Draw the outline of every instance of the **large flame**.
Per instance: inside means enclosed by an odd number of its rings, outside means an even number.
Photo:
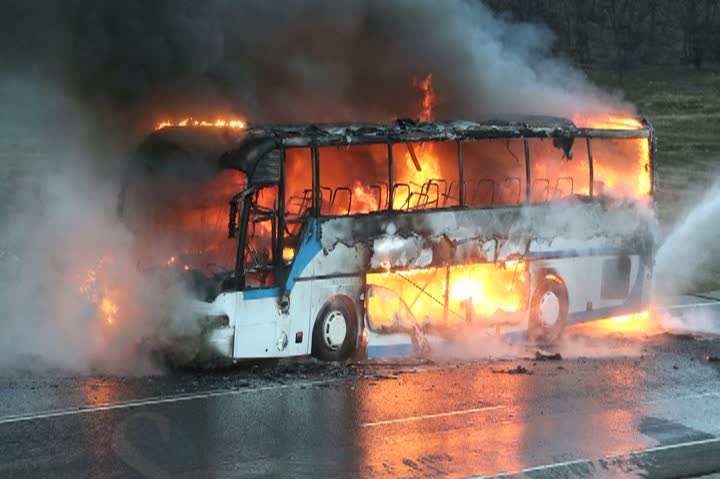
[[[635,117],[611,114],[603,115],[577,115],[573,117],[573,121],[576,126],[580,128],[606,129],[611,130],[623,130],[642,129],[644,126],[641,120]]]
[[[376,287],[376,293],[368,297],[368,312],[374,328],[390,328],[409,325],[398,325],[398,312],[407,311],[413,318],[404,320],[427,325],[442,327],[460,323],[479,323],[486,326],[491,325],[497,313],[515,313],[521,311],[527,303],[528,281],[527,263],[523,261],[511,261],[504,263],[477,263],[396,271],[374,272],[366,274],[367,285]],[[392,291],[384,295],[379,291]]]

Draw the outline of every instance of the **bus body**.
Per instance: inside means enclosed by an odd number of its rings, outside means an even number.
[[[141,148],[147,158],[165,155],[201,156],[217,167],[213,178],[240,171],[244,181],[214,191],[223,191],[215,207],[214,231],[224,233],[224,242],[204,247],[203,252],[221,253],[223,267],[200,275],[197,314],[204,326],[201,355],[234,358],[270,358],[310,355],[335,361],[356,354],[423,352],[432,342],[462,337],[470,329],[525,330],[534,341],[555,342],[568,324],[646,311],[654,248],[654,216],[652,212],[654,133],[647,121],[625,129],[580,128],[566,119],[538,117],[500,120],[346,125],[305,125],[254,127],[227,137],[207,128],[168,128],[154,133]]]

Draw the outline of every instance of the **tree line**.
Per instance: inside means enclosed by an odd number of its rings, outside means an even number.
[[[606,65],[611,67],[620,75],[633,66],[652,64],[690,64],[699,70],[711,63],[720,61],[720,0],[484,0],[492,9],[515,19],[528,22],[543,22],[558,36],[554,47],[581,65]]]

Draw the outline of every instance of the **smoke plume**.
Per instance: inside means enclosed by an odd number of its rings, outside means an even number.
[[[713,273],[713,258],[717,258],[720,253],[720,245],[717,240],[716,219],[720,211],[720,183],[716,182],[693,208],[689,210],[673,228],[664,240],[656,255],[655,278],[655,292],[661,295],[674,294],[690,291]]]
[[[16,2],[6,6],[2,19],[2,52],[10,66],[55,77],[94,108],[116,118],[121,113],[140,127],[148,127],[161,117],[192,114],[199,116],[231,111],[257,122],[361,120],[383,120],[417,114],[417,94],[411,86],[412,78],[432,73],[439,99],[437,117],[474,117],[487,113],[566,115],[627,107],[589,83],[583,73],[553,55],[554,35],[542,25],[518,23],[499,17],[478,1],[377,0],[343,3],[319,1],[250,2],[170,0],[113,2],[103,0],[96,2]]]
[[[117,366],[144,336],[162,330],[158,317],[174,316],[178,288],[169,283],[153,284],[135,268],[132,234],[115,218],[118,184],[124,170],[126,152],[160,120],[184,117],[244,116],[252,122],[382,120],[417,115],[419,98],[411,80],[432,73],[437,96],[436,117],[473,117],[492,112],[565,115],[631,108],[590,84],[583,73],[553,55],[553,34],[545,27],[496,17],[481,2],[418,0],[339,2],[312,1],[256,2],[168,0],[10,2],[0,6],[0,99],[0,157],[4,166],[0,179],[2,236],[0,240],[0,328],[0,367],[28,354],[68,368],[81,368],[98,359],[113,359]],[[133,316],[122,325],[123,341],[114,341],[110,355],[91,313],[83,314],[85,298],[77,292],[84,275],[107,256],[113,257],[107,272],[133,299]]]

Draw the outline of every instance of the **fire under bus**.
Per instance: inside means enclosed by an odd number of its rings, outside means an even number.
[[[281,125],[232,129],[213,126],[170,126],[154,132],[139,148],[145,172],[129,182],[123,203],[127,214],[147,231],[147,247],[190,275],[197,294],[196,311],[203,328],[197,352],[200,357],[267,358],[310,355],[334,361],[358,354],[423,352],[430,343],[466,337],[469,330],[524,331],[533,342],[553,343],[570,324],[611,317],[646,316],[653,255],[653,129],[645,120],[630,118],[587,120],[583,126],[563,118],[530,117],[463,121],[423,122],[399,120],[391,124]]]

